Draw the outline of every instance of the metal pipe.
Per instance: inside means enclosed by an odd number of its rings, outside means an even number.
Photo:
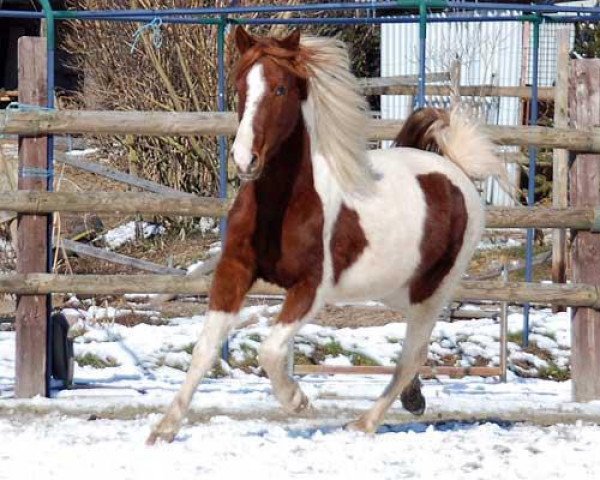
[[[45,16],[46,21],[47,75],[47,108],[54,109],[55,73],[55,18],[53,14],[53,10],[49,0],[40,0]],[[51,340],[52,334],[52,319],[50,314],[52,310],[52,296],[47,294],[46,303],[47,329],[46,338],[47,343],[46,348],[47,357],[46,362],[46,389],[45,396],[49,398],[50,392],[53,352],[53,345]],[[47,152],[46,169],[48,173],[46,189],[50,192],[54,190],[54,135],[47,135]],[[53,214],[47,214],[47,235],[46,242],[47,250],[46,271],[51,274],[53,263],[53,251],[51,247],[53,244]]]
[[[217,108],[219,112],[226,112],[225,92],[226,88],[225,81],[225,61],[224,56],[225,34],[225,29],[227,25],[227,20],[223,17],[217,27],[217,67],[218,83]],[[227,178],[228,170],[226,137],[223,135],[218,136],[219,150],[219,198],[227,199]],[[221,240],[225,241],[226,225],[226,217],[222,217],[220,223],[220,232]]]
[[[200,18],[196,16],[174,17],[157,15],[157,16],[151,18],[134,16],[124,14],[119,16],[109,17],[101,17],[97,18],[93,16],[86,17],[82,20],[87,21],[100,20],[106,22],[124,22],[139,23],[143,24],[147,23],[155,18],[160,18],[163,24],[179,24],[202,25],[218,25],[221,21],[217,18]],[[77,19],[75,18],[58,18],[55,20],[67,21]],[[0,18],[1,16],[1,10],[0,12]]]
[[[530,125],[536,125],[538,118],[538,93],[539,59],[540,25],[540,21],[533,21],[533,28],[532,70],[532,92],[530,104],[530,117],[529,121]],[[528,194],[527,200],[528,206],[533,206],[535,202],[535,183],[537,147],[529,146],[529,153]],[[534,229],[529,227],[526,238],[525,281],[531,283],[533,275],[533,251]],[[530,307],[529,303],[524,303],[523,328],[523,335],[522,342],[524,347],[528,347],[529,327],[529,319]]]
[[[347,25],[395,24],[411,24],[421,22],[418,14],[417,16],[365,18],[301,18],[279,19],[235,19],[234,22],[238,24],[257,25],[271,25],[275,24],[286,25],[336,24]],[[456,16],[436,17],[428,16],[427,23],[456,23],[460,22],[465,23],[510,22],[518,21],[523,22],[532,20],[532,17],[528,15],[520,15],[509,17],[496,17],[488,16],[484,17],[470,16]]]
[[[222,16],[217,27],[217,66],[218,84],[217,107],[219,112],[226,112],[225,91],[225,63],[224,59],[225,29],[227,25],[227,18]],[[228,170],[226,136],[220,135],[218,138],[219,152],[219,197],[223,199],[227,199],[227,176]],[[227,227],[227,216],[220,217],[220,236],[223,248],[224,247]],[[226,338],[221,347],[221,358],[227,363],[229,356],[229,340]]]
[[[306,18],[291,18],[287,19],[275,18],[229,19],[230,23],[253,25],[347,25],[408,24],[419,22],[419,15],[412,16],[386,17],[366,17]],[[509,22],[524,22],[533,20],[533,15],[494,16],[490,15],[484,16],[462,15],[447,14],[439,17],[428,16],[427,23],[483,23],[496,22],[500,23]],[[214,18],[182,17],[163,17],[159,15],[154,18],[161,18],[165,24],[215,25],[219,25],[219,20]],[[556,17],[539,17],[543,23],[565,23],[600,22],[600,13],[595,15]],[[119,16],[102,18],[86,17],[85,20],[100,20],[108,22],[120,22],[147,23],[149,18],[124,15]],[[56,21],[69,19],[55,17]],[[0,9],[0,19],[4,12]]]
[[[54,14],[49,0],[40,0],[45,13],[46,23],[47,59],[47,108],[54,109],[55,77],[55,59],[56,27]],[[53,191],[54,173],[54,135],[48,135],[47,170],[48,170],[47,191]],[[49,248],[48,271],[51,271],[52,263],[52,254]],[[49,235],[53,234],[49,229]]]
[[[543,4],[518,4],[496,3],[476,3],[466,2],[459,0],[447,0],[448,7],[464,10],[474,10],[478,11],[495,10],[493,11],[501,10],[524,11],[524,12],[552,14],[555,13],[576,13],[581,12],[600,13],[600,7],[586,7],[570,6]]]
[[[420,2],[419,15],[419,76],[418,81],[417,104],[418,108],[423,108],[425,104],[426,61],[426,45],[427,23],[427,13],[426,2]]]
[[[45,14],[42,12],[22,11],[0,10],[0,17],[5,18],[22,18],[41,19],[45,18]]]
[[[391,17],[379,17],[375,18],[369,17],[360,18],[352,17],[322,18],[295,18],[283,19],[279,18],[267,19],[254,18],[252,19],[236,19],[231,21],[236,24],[259,25],[301,25],[324,24],[358,25],[385,24],[408,24],[419,23],[419,16],[413,16]],[[427,24],[436,23],[483,23],[530,22],[535,18],[531,15],[497,16],[448,15],[436,17],[429,15],[427,19]],[[576,23],[586,21],[600,21],[600,14],[584,18],[580,17],[573,16],[565,17],[540,17],[542,22],[555,23]]]
[[[367,2],[363,3],[351,2],[321,3],[316,4],[282,5],[236,7],[208,7],[161,9],[136,9],[126,10],[127,15],[143,18],[149,18],[180,15],[226,15],[249,14],[271,14],[287,12],[305,12],[351,10],[384,10],[397,9],[400,3],[403,8],[418,8],[421,2],[417,0],[403,2]],[[97,19],[122,15],[125,10],[103,10],[69,11],[55,11],[58,18],[65,19],[83,19],[90,17]],[[444,0],[426,2],[429,6],[442,8],[447,6],[448,2]]]
[[[366,17],[362,18],[350,17],[322,18],[298,18],[282,19],[276,18],[230,19],[230,23],[236,23],[254,25],[266,25],[343,24],[377,24],[400,23],[416,23],[420,22],[418,14],[409,16],[385,17]],[[479,16],[449,13],[439,17],[429,17],[427,23],[476,22],[498,22],[531,21],[532,15],[495,16],[491,15]],[[164,23],[179,24],[193,24],[218,25],[220,20],[216,18],[198,18],[198,16],[190,16],[172,17],[166,13],[158,14],[152,18],[161,18]],[[554,23],[600,22],[600,13],[583,12],[583,15],[540,17],[543,22]],[[125,22],[146,23],[148,18],[122,13],[111,17],[90,15],[86,16],[84,20],[101,20],[111,22]],[[19,17],[44,19],[45,15],[40,12],[24,12],[0,10],[0,18],[6,18]],[[77,19],[76,15],[67,17],[54,15],[55,21]]]
[[[424,1],[427,8],[453,8],[464,11],[519,11],[543,14],[570,13],[589,13],[600,14],[600,7],[584,7],[553,5],[490,3],[474,3],[457,0],[442,0],[432,1],[422,0],[423,1],[389,2],[347,2],[289,5],[252,6],[242,7],[208,7],[149,10],[143,10],[139,9],[127,10],[127,15],[140,18],[148,18],[184,15],[225,15],[248,14],[270,14],[286,12],[312,12],[316,11],[365,10],[385,11],[401,7],[406,9],[419,8]],[[104,18],[122,16],[123,10],[63,11],[55,11],[56,17],[62,19],[82,19],[89,18],[100,19]]]
[[[502,302],[501,305],[500,328],[500,351],[499,360],[501,373],[500,378],[501,382],[506,383],[507,379],[507,335],[508,331],[507,310],[508,307],[507,302]],[[503,265],[502,276],[504,283],[508,283],[508,266],[506,263]]]

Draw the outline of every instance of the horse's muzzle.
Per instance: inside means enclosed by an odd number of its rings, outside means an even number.
[[[253,174],[243,173],[239,171],[238,170],[237,174],[240,179],[244,182],[247,182],[255,180],[259,178],[260,174],[260,173]]]
[[[241,170],[236,162],[237,173],[238,177],[243,181],[251,181],[255,180],[260,176],[262,168],[261,167],[261,163],[257,154],[253,152],[250,162],[247,167],[245,171]]]

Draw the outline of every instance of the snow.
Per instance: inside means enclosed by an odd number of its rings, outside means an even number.
[[[136,222],[131,221],[127,223],[111,230],[105,233],[103,237],[106,244],[110,249],[116,249],[128,242],[135,240],[136,236]],[[163,226],[146,222],[141,222],[144,238],[148,238],[152,236],[162,234],[165,230]]]
[[[79,149],[71,150],[64,153],[68,156],[77,157],[84,157],[95,154],[99,151],[97,148],[88,148],[84,149]]]
[[[211,217],[200,217],[200,231],[204,234],[211,233],[216,234],[218,233],[219,223],[218,219]]]
[[[204,316],[173,319],[163,325],[138,324],[129,328],[109,320],[120,316],[121,310],[83,309],[75,299],[69,313],[79,319],[74,354],[79,358],[89,353],[114,365],[101,369],[75,364],[75,382],[84,388],[56,391],[53,399],[14,400],[14,332],[0,332],[0,469],[0,479],[58,478],[79,480],[84,474],[96,478],[142,479],[250,478],[372,479],[389,478],[462,478],[593,479],[600,473],[600,457],[594,454],[600,443],[600,402],[574,403],[571,399],[571,383],[516,376],[516,372],[534,377],[549,362],[511,342],[507,384],[492,378],[435,379],[424,381],[423,392],[427,400],[427,411],[422,419],[409,415],[396,401],[376,436],[344,431],[342,426],[362,413],[384,389],[390,377],[379,375],[311,375],[298,379],[315,408],[302,416],[286,415],[272,396],[269,382],[252,362],[273,316],[281,307],[262,305],[245,308],[241,316],[248,326],[230,337],[232,365],[248,362],[247,368],[232,368],[222,377],[204,379],[193,400],[189,423],[184,426],[173,444],[145,447],[145,438],[178,389],[191,359],[190,349],[202,326]],[[309,324],[295,337],[296,350],[310,358],[321,351],[320,362],[331,365],[351,365],[354,354],[360,353],[383,365],[392,365],[403,343],[405,324],[392,323],[385,326],[338,330]],[[455,355],[468,365],[485,358],[490,364],[498,364],[499,325],[494,319],[437,323],[429,349],[430,362]],[[556,366],[569,367],[569,313],[554,314],[548,310],[531,310],[532,341]],[[523,324],[520,312],[514,309],[509,316],[509,332],[518,333]]]
[[[147,479],[176,478],[180,480],[204,478],[224,479],[295,478],[327,479],[472,478],[498,479],[504,478],[551,479],[567,478],[592,479],[600,466],[598,456],[594,454],[600,441],[600,427],[583,425],[539,427],[520,425],[508,428],[490,422],[481,425],[461,424],[424,428],[418,425],[392,429],[374,437],[344,431],[336,427],[317,428],[303,422],[290,425],[265,424],[261,419],[241,421],[216,416],[206,424],[189,427],[184,438],[174,444],[148,448],[143,446],[147,419],[124,421],[102,420],[89,421],[49,416],[36,423],[0,421],[0,437],[12,439],[1,456],[0,479],[24,479],[44,478],[79,479],[84,475],[92,478]]]
[[[523,245],[523,241],[507,236],[504,238],[485,238],[481,240],[478,246],[478,250],[494,250],[504,248],[514,247],[518,247]]]

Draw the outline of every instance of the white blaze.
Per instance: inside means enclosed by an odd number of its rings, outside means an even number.
[[[252,157],[252,148],[254,137],[253,126],[253,122],[256,111],[266,89],[266,83],[263,72],[263,67],[260,63],[250,69],[246,77],[247,85],[246,103],[243,116],[240,122],[232,148],[233,156],[235,162],[241,172],[246,172]]]

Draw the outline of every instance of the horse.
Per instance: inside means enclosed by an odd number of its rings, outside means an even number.
[[[368,110],[355,77],[351,73],[346,45],[334,38],[301,36],[298,29],[283,39],[253,36],[238,26],[233,35],[240,57],[235,72],[239,126],[230,152],[242,183],[228,216],[228,229],[221,258],[214,273],[205,323],[196,343],[186,378],[162,419],[153,428],[146,443],[174,440],[200,381],[213,364],[228,333],[238,323],[238,313],[248,291],[258,278],[284,288],[286,293],[280,314],[259,350],[259,362],[271,381],[273,394],[288,413],[297,413],[309,408],[309,399],[286,369],[290,338],[327,303],[377,300],[403,314],[407,322],[406,338],[391,381],[372,407],[345,428],[373,434],[398,395],[405,409],[419,416],[426,409],[417,370],[426,360],[428,342],[438,314],[449,300],[480,239],[484,223],[482,201],[471,179],[506,174],[502,162],[494,155],[492,145],[466,116],[458,112],[425,108],[411,114],[398,134],[395,148],[367,150]]]

